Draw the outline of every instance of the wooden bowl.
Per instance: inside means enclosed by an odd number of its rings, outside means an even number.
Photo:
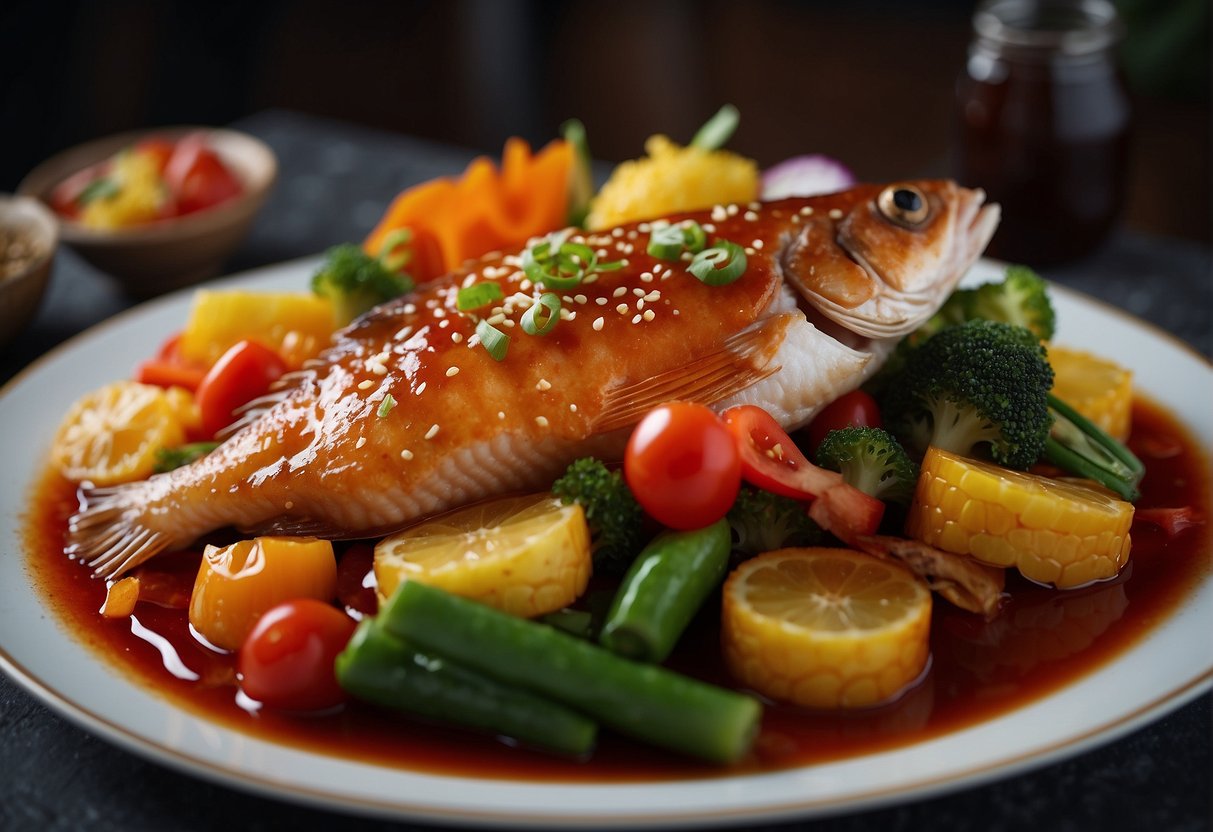
[[[7,248],[9,236],[15,230],[32,248],[34,254],[12,273],[0,266],[0,346],[8,345],[33,318],[47,286],[57,244],[58,226],[54,214],[40,202],[29,197],[0,195],[0,245]]]
[[[126,229],[97,230],[59,216],[60,238],[93,265],[115,277],[132,296],[151,297],[216,275],[231,252],[247,234],[277,175],[277,160],[267,145],[250,135],[227,129],[182,126],[125,133],[98,139],[56,154],[29,173],[18,187],[18,192],[49,204],[52,190],[69,176],[145,138],[158,137],[172,141],[198,131],[206,133],[208,143],[243,185],[243,194],[217,206],[182,217],[167,219]]]

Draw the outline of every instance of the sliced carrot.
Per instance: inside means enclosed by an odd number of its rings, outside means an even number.
[[[412,258],[406,269],[418,281],[430,280],[490,251],[515,249],[530,238],[564,226],[566,217],[569,179],[573,162],[573,148],[563,140],[555,140],[534,156],[526,142],[514,137],[505,144],[500,171],[486,156],[473,160],[459,180],[440,179],[418,185],[398,195],[363,245],[368,254],[377,256],[389,232],[406,227],[412,232]]]
[[[151,359],[138,364],[134,379],[140,383],[154,385],[167,388],[176,386],[195,391],[206,373],[206,368],[183,364],[171,360]]]

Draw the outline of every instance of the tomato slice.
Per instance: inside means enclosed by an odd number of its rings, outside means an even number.
[[[174,145],[166,139],[153,137],[137,142],[134,148],[135,152],[145,155],[153,161],[157,173],[162,176],[170,158],[174,151]]]
[[[353,635],[356,625],[351,618],[328,604],[314,599],[298,599],[275,606],[262,615],[241,647],[238,662],[241,687],[247,696],[271,707],[300,711],[322,710],[341,704],[347,697],[335,678],[334,661]]]
[[[858,389],[843,395],[822,409],[814,418],[808,427],[809,447],[814,455],[827,434],[832,431],[849,427],[883,427],[878,405],[873,397],[864,391]]]
[[[800,500],[815,500],[808,513],[818,524],[845,541],[854,540],[856,536],[875,534],[883,515],[884,503],[847,484],[839,473],[819,468],[808,460],[774,418],[762,408],[752,405],[743,405],[724,411],[723,420],[735,439],[741,457],[741,475],[746,482],[774,493]]]
[[[233,422],[233,412],[241,406],[267,393],[272,383],[287,371],[286,364],[277,352],[255,341],[245,340],[234,345],[216,361],[198,385],[196,395],[204,435],[212,437]]]
[[[740,462],[735,442],[717,415],[705,406],[687,402],[671,402],[653,409],[635,428],[627,446],[624,463],[624,477],[640,504],[651,517],[669,528],[686,530],[704,527],[722,518],[734,504],[740,485]]]
[[[241,183],[224,164],[217,154],[206,145],[206,137],[201,134],[191,134],[181,139],[176,146],[164,169],[165,183],[174,196],[178,213],[184,215],[211,207],[239,195],[242,191]]]

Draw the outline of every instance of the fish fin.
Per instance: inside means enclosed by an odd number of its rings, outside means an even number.
[[[65,554],[90,566],[95,577],[114,578],[137,566],[170,546],[173,541],[170,535],[148,527],[143,522],[142,507],[148,503],[146,482],[81,490],[81,509],[69,519]]]
[[[617,387],[607,392],[603,402],[602,412],[592,424],[594,433],[604,433],[635,424],[651,409],[667,401],[679,400],[709,404],[729,397],[773,374],[780,369],[772,360],[784,338],[788,326],[800,317],[798,313],[782,313],[758,322],[726,339],[720,349],[679,367],[636,382]]]
[[[305,385],[311,382],[315,376],[314,371],[304,369],[285,374],[271,384],[269,392],[246,403],[236,409],[233,413],[236,417],[232,423],[217,432],[216,438],[222,441],[254,422],[275,406],[293,395]]]
[[[341,539],[349,536],[348,530],[338,528],[331,523],[322,519],[304,516],[281,515],[258,523],[252,526],[243,526],[239,528],[242,533],[258,535],[280,535],[296,537],[314,537],[330,539]]]

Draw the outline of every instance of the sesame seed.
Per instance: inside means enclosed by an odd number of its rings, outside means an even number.
[[[727,219],[727,212],[723,205],[715,205],[711,212],[711,220],[718,222],[722,222]]]
[[[444,309],[440,307],[433,309],[433,316],[440,319],[445,317],[446,313]]]
[[[714,233],[716,230],[716,226],[710,223],[706,223],[702,225],[703,230],[708,233]]]
[[[582,282],[587,285],[597,282],[600,273],[595,272],[588,275]],[[621,261],[624,262],[626,266],[626,261]]]
[[[828,213],[828,218],[835,220],[841,219],[844,213],[839,209],[831,209]]]
[[[606,297],[598,297],[595,299],[595,303],[601,306],[607,305],[609,301]]]
[[[463,335],[458,332],[453,332],[451,335],[452,342],[456,343],[460,343],[463,339]]]
[[[638,237],[638,232],[634,229],[627,232],[627,239],[632,240],[636,240]]]
[[[633,294],[637,297],[643,297],[646,293],[644,289],[638,288],[633,288]]]
[[[619,303],[615,308],[616,312],[620,314],[626,314],[629,309],[628,305],[624,303]]]
[[[366,390],[374,386],[374,382],[370,379],[366,379],[357,385],[359,390]]]
[[[502,324],[506,319],[504,313],[498,313],[491,316],[487,320],[487,324],[495,326]]]
[[[456,375],[460,372],[460,368],[456,366],[452,366],[447,369],[445,374],[448,378]]]
[[[412,460],[414,456],[412,451],[408,449],[402,449],[400,453],[401,458],[407,461]]]
[[[745,254],[750,256],[754,256],[757,252],[751,247],[746,247],[744,250]]]
[[[643,272],[640,276],[640,281],[648,283],[654,281],[654,275],[650,272]]]
[[[438,434],[440,428],[438,424],[433,424],[426,433],[424,437],[427,441],[433,438]]]
[[[739,206],[735,204],[729,204],[726,208],[726,214],[731,217],[736,216],[739,212]]]
[[[757,221],[759,217],[753,210],[748,210],[743,216],[746,221],[753,222]]]
[[[764,241],[760,239],[755,239],[752,243],[752,247],[757,250],[761,250],[764,245]]]
[[[403,327],[395,333],[394,338],[396,340],[405,340],[412,333],[413,329],[412,325]]]
[[[676,316],[680,315],[680,310],[676,309],[674,309],[672,313],[672,314]]]
[[[645,298],[640,298],[636,303],[636,307],[637,311],[643,310],[645,305]]]
[[[641,321],[642,317],[639,313],[631,319],[631,324],[637,324]]]
[[[406,314],[412,314],[416,313],[417,309],[416,305],[412,303],[406,303],[404,306],[402,311]]]
[[[661,292],[658,290],[653,290],[644,296],[644,300],[650,302],[654,302],[661,298]]]
[[[618,286],[612,294],[612,297],[619,298],[627,293],[627,288],[623,286]]]
[[[355,449],[360,449],[365,446],[366,442],[366,437],[359,437],[355,445]]]
[[[507,328],[513,328],[517,323],[512,319],[506,319],[503,321],[503,325]]]
[[[604,317],[598,317],[593,321],[592,328],[596,331],[602,331],[604,324]]]
[[[540,391],[545,391],[550,390],[552,386],[550,382],[545,379],[541,378],[536,384],[536,389]]]
[[[646,222],[642,222],[637,224],[637,230],[643,233],[647,233],[651,231],[653,227],[651,223]]]
[[[423,381],[418,387],[414,393],[418,396],[422,394],[426,388],[428,382]]]
[[[799,210],[799,214],[806,217],[813,215],[814,209],[810,206],[804,206]]]
[[[504,420],[506,417],[504,411],[498,411],[497,416],[499,420]]]
[[[645,310],[642,317],[646,322],[650,322],[655,319],[655,314],[653,310],[649,309],[650,310]]]
[[[520,290],[525,292],[530,291],[533,287],[533,283],[528,279],[523,279],[519,285]]]
[[[616,238],[621,238],[624,233],[623,229],[620,227],[616,227],[611,231],[611,235]]]
[[[548,427],[549,423],[547,418],[543,416],[538,416],[534,419],[536,423],[539,427],[544,428]]]
[[[575,302],[579,305],[583,305],[587,303],[588,299],[586,295],[582,294],[578,294],[573,297],[574,302]]]
[[[578,408],[578,407],[575,403],[571,403],[570,402],[569,407],[570,412],[577,412]]]
[[[367,366],[370,371],[377,375],[387,375],[387,368],[381,363],[376,363],[368,362]]]

